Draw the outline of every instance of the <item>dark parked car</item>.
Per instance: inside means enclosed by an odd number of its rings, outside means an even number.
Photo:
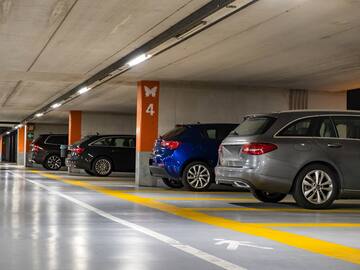
[[[69,153],[67,165],[77,168],[83,169],[90,175],[103,176],[107,176],[116,171],[119,172],[135,172],[135,152],[136,140],[135,136],[129,135],[95,135],[84,137],[82,140],[74,144],[69,147]]]
[[[41,134],[32,144],[32,152],[31,161],[35,163],[43,165],[43,167],[49,170],[58,170],[65,165],[65,158],[61,158],[60,151],[60,145],[68,145],[68,134]]]
[[[337,198],[360,198],[360,133],[360,113],[351,111],[291,111],[249,117],[225,139],[221,145],[219,153],[219,164],[216,168],[216,182],[221,183],[227,183],[249,186],[258,199],[265,202],[277,202],[281,200],[288,194],[292,194],[296,202],[302,207],[316,209],[328,208]]]
[[[216,166],[218,158],[218,148],[221,142],[238,124],[192,124],[178,126],[158,139],[155,143],[153,153],[149,161],[150,171],[153,176],[162,178],[163,182],[168,186],[174,188],[181,188],[184,184],[188,189],[200,191],[205,190],[214,182],[214,167]]]

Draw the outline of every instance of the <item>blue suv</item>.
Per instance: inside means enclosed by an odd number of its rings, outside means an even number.
[[[179,125],[174,129],[157,139],[155,143],[154,149],[149,161],[151,175],[162,178],[163,182],[168,186],[172,188],[181,188],[184,186],[189,189],[198,191],[207,190],[214,181],[214,169],[218,160],[218,148],[223,139],[227,137],[230,132],[236,128],[239,124],[191,124],[187,125]]]

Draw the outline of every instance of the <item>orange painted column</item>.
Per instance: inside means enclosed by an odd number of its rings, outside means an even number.
[[[82,112],[80,111],[70,111],[69,114],[69,124],[68,128],[69,132],[69,142],[68,144],[70,145],[81,139],[82,118]]]
[[[17,141],[17,165],[21,165],[25,166],[25,162],[26,158],[25,157],[26,153],[25,136],[25,128],[24,126],[20,128],[19,128],[17,132],[18,132]]]
[[[153,149],[154,143],[158,136],[159,106],[160,84],[158,81],[139,81],[137,87],[137,115],[136,136],[137,140],[136,145],[136,184],[139,186],[156,186],[157,180],[150,175],[148,164],[150,155]]]

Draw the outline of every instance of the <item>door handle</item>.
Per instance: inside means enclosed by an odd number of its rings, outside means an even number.
[[[340,144],[334,143],[330,143],[326,145],[330,148],[340,148],[343,146]]]

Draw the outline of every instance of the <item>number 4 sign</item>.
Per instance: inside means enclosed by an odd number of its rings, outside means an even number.
[[[151,114],[149,115],[154,116],[155,112],[154,108],[154,104],[152,103],[150,103],[147,108],[146,111],[146,113]]]

